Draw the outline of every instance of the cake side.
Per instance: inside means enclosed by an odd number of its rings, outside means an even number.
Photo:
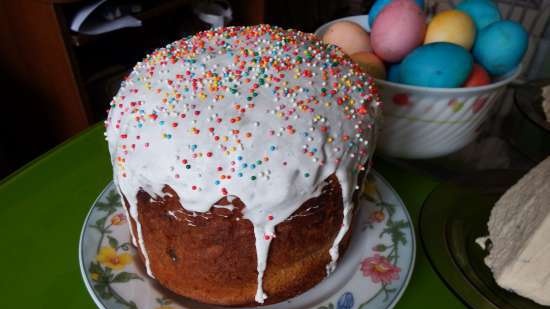
[[[256,259],[253,228],[249,220],[243,219],[242,210],[245,206],[239,199],[225,198],[220,201],[206,213],[189,212],[182,208],[174,191],[166,187],[164,197],[153,198],[144,191],[139,192],[138,206],[145,242],[151,262],[151,268],[159,282],[176,293],[207,303],[227,305],[251,306],[255,305],[256,281]],[[324,187],[320,196],[307,201],[290,217],[276,227],[276,236],[271,245],[264,281],[264,290],[270,296],[264,304],[275,303],[297,295],[311,288],[326,277],[326,265],[330,262],[331,258],[328,252],[339,230],[339,224],[342,220],[342,202],[340,186],[335,176],[331,176]],[[339,252],[343,253],[349,244],[349,230],[340,245]]]
[[[493,209],[488,223],[489,235],[492,245],[490,253],[485,260],[486,264],[490,267],[498,284],[505,288],[544,304],[550,304],[550,251],[550,243],[548,239],[550,235],[550,156],[523,177],[500,198]]]

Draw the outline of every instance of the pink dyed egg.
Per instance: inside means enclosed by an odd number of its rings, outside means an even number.
[[[376,55],[388,62],[397,62],[401,60],[410,52],[415,48],[422,44],[426,30],[426,23],[425,25],[426,16],[418,5],[412,0],[394,0],[382,10],[374,22],[371,33],[371,45]]]

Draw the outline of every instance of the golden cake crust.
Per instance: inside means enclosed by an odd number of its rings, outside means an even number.
[[[245,206],[238,198],[232,201],[233,209],[221,207],[212,207],[208,213],[193,213],[184,209],[174,191],[165,186],[165,197],[154,199],[144,191],[138,192],[138,209],[141,227],[153,274],[161,284],[177,294],[206,303],[233,306],[249,306],[258,305],[254,299],[257,287],[256,254],[253,227],[249,220],[243,219],[241,211]],[[329,250],[340,228],[343,216],[341,187],[333,174],[327,181],[321,195],[307,201],[288,219],[276,226],[276,235],[271,244],[264,280],[264,289],[268,297],[263,305],[279,302],[305,292],[326,277],[326,266],[331,260]],[[340,244],[340,253],[344,252],[349,244],[350,229]],[[230,205],[226,197],[216,204],[220,206]],[[131,219],[132,227],[136,233],[135,221]]]

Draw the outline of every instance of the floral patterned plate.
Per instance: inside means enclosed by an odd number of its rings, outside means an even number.
[[[403,293],[412,273],[415,257],[415,241],[412,223],[404,204],[388,183],[373,170],[365,183],[360,200],[360,208],[355,220],[350,246],[334,273],[309,291],[285,302],[262,307],[262,309],[303,309],[307,308],[322,309],[380,309],[393,308]],[[80,238],[79,255],[81,272],[88,291],[99,308],[104,309],[124,309],[128,308],[151,309],[211,309],[220,307],[202,304],[177,296],[163,288],[147,276],[131,243],[125,215],[114,186],[111,182],[100,195],[93,205],[85,221]]]

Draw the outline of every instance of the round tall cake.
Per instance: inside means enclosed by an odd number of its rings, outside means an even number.
[[[265,25],[247,27],[228,27],[202,32],[157,50],[136,65],[113,99],[106,124],[115,182],[128,213],[132,238],[149,275],[175,293],[203,302],[224,305],[253,305],[278,302],[301,293],[314,286],[335,269],[337,261],[347,246],[356,195],[373,150],[380,103],[371,79],[337,47],[320,42],[314,35]]]

